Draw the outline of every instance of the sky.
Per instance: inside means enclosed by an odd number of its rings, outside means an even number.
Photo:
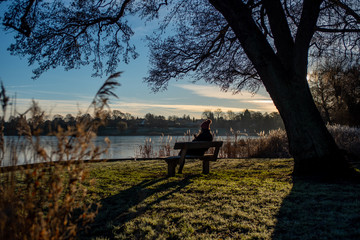
[[[219,87],[200,81],[193,85],[191,78],[185,78],[179,81],[171,80],[166,91],[154,93],[142,80],[147,74],[150,67],[148,61],[149,51],[144,40],[146,35],[152,32],[154,26],[146,25],[139,21],[130,22],[135,33],[131,41],[136,47],[139,57],[128,64],[120,63],[117,70],[124,72],[119,79],[120,86],[115,91],[119,99],[111,98],[110,103],[111,110],[118,110],[129,113],[137,117],[142,117],[147,113],[168,117],[174,115],[178,116],[189,115],[196,118],[201,118],[201,114],[206,110],[212,110],[220,109],[225,113],[230,110],[234,112],[241,112],[247,109],[254,111],[269,112],[277,111],[266,91],[262,89],[254,95],[245,91],[235,95],[230,92],[222,92]],[[34,99],[50,117],[56,114],[60,114],[64,116],[69,113],[76,116],[79,112],[85,113],[94,96],[107,77],[91,77],[93,71],[91,66],[73,70],[66,71],[61,67],[49,70],[36,80],[32,80],[34,66],[28,66],[27,59],[19,56],[12,56],[7,49],[13,41],[13,33],[4,31],[1,25],[0,30],[0,79],[4,84],[7,94],[14,99],[16,98],[16,110],[20,113],[24,113]]]

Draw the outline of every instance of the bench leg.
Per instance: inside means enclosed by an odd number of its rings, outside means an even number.
[[[181,163],[180,161],[180,167],[179,165],[178,173],[181,174],[185,163],[185,158]]]
[[[179,166],[178,173],[181,174],[185,163],[185,158],[187,150],[188,149],[183,149],[183,151],[182,149],[180,153]]]
[[[175,170],[177,165],[177,161],[170,161],[166,162],[168,163],[168,177],[174,177],[175,175]]]
[[[203,160],[203,174],[209,174],[209,161],[207,160]]]

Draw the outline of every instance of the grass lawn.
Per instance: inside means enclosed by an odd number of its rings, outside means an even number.
[[[89,164],[91,175],[95,180],[94,184],[88,186],[90,196],[88,201],[100,201],[102,206],[91,228],[80,236],[81,239],[239,239],[360,239],[360,185],[346,182],[327,182],[304,179],[293,179],[291,175],[293,164],[293,159],[221,159],[210,165],[210,175],[200,175],[202,167],[199,161],[185,163],[184,173],[171,178],[166,178],[166,162],[157,160],[147,161],[130,161]]]

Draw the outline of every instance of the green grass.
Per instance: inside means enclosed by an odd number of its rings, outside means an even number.
[[[360,185],[346,182],[325,182],[303,179],[293,179],[291,175],[293,164],[293,159],[221,159],[211,165],[210,175],[201,175],[201,162],[186,162],[183,173],[171,178],[166,178],[166,163],[161,161],[131,161],[89,164],[94,184],[87,186],[91,197],[87,201],[100,201],[102,206],[97,217],[86,233],[81,234],[80,239],[242,239],[360,239]]]

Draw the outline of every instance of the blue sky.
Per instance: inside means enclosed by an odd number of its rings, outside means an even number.
[[[151,33],[153,28],[135,20],[132,26],[135,33],[132,39],[140,56],[128,64],[121,63],[117,71],[125,71],[119,79],[121,86],[114,91],[120,98],[111,100],[111,109],[130,113],[135,116],[142,117],[147,113],[166,116],[174,115],[181,116],[185,114],[199,118],[204,110],[215,110],[220,108],[224,112],[231,110],[235,112],[240,112],[246,109],[264,112],[272,112],[276,109],[266,91],[262,89],[257,94],[253,95],[245,91],[239,94],[234,95],[230,92],[224,93],[217,87],[201,81],[195,84],[191,83],[191,79],[183,79],[179,81],[172,80],[167,90],[163,92],[153,93],[143,81],[149,69],[148,52],[144,39],[145,35]],[[93,72],[91,66],[75,70],[65,71],[61,67],[49,70],[36,80],[31,80],[33,66],[28,66],[27,59],[16,56],[11,56],[7,49],[9,45],[13,42],[12,33],[5,32],[1,26],[0,33],[0,78],[10,96],[16,96],[16,108],[19,113],[24,112],[30,105],[32,99],[38,102],[41,107],[50,115],[58,114],[65,115],[69,113],[75,115],[80,111],[84,113],[96,92],[106,78],[94,78],[90,76]]]

